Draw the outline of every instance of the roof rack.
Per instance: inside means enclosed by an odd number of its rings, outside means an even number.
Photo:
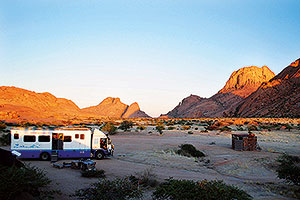
[[[79,131],[80,129],[80,131],[84,130],[88,131],[86,130],[90,130],[90,128],[75,128],[63,127],[59,127],[61,128],[56,128],[53,130],[66,130]]]
[[[14,127],[10,130],[64,130],[77,131],[81,131],[85,130],[86,131],[90,130],[90,128],[80,128],[64,127],[50,128],[34,127]]]

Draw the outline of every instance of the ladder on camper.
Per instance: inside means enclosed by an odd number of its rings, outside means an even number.
[[[52,151],[51,154],[51,162],[55,162],[58,161],[58,151]]]

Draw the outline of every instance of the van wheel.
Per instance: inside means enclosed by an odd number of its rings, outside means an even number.
[[[98,151],[98,153],[97,151],[95,155],[96,159],[100,160],[104,158],[104,153],[102,151]]]
[[[50,158],[50,157],[49,153],[45,152],[44,152],[40,155],[40,159],[44,161],[51,159]]]

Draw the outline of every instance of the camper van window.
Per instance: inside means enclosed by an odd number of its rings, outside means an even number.
[[[36,141],[36,137],[31,135],[25,135],[24,138],[24,142],[35,142]]]
[[[84,140],[85,136],[84,138],[85,135],[84,134],[80,134],[80,139]]]
[[[64,142],[72,142],[72,136],[64,136]]]
[[[19,139],[19,134],[14,134],[14,139],[17,139],[15,140]]]
[[[79,134],[75,134],[75,139],[78,139],[79,138]]]
[[[50,142],[50,136],[38,136],[38,141],[41,142]]]

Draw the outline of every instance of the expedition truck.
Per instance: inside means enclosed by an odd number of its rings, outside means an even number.
[[[16,155],[20,158],[39,158],[42,160],[48,160],[51,158],[56,157],[56,159],[61,158],[92,158],[101,159],[105,157],[113,155],[114,150],[114,146],[111,141],[109,137],[97,128],[68,128],[46,129],[18,128],[13,128],[11,131],[11,149],[12,153]]]

